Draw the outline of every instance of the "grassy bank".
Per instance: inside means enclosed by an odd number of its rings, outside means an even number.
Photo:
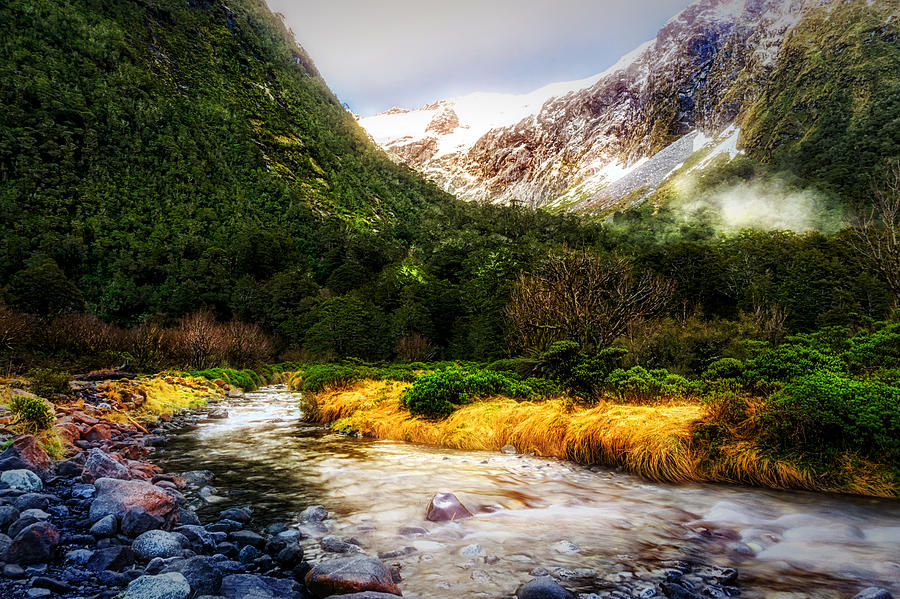
[[[578,463],[618,467],[652,480],[672,482],[713,482],[736,483],[773,488],[838,492],[895,498],[899,491],[887,470],[847,454],[841,468],[824,476],[802,461],[775,458],[751,438],[736,437],[725,442],[710,442],[702,432],[719,419],[716,408],[691,398],[672,399],[644,406],[604,400],[587,407],[564,397],[524,401],[498,396],[484,398],[459,407],[445,419],[435,420],[412,416],[400,399],[411,384],[398,381],[363,380],[304,394],[304,405],[309,418],[320,423],[330,423],[335,429],[354,430],[365,436],[469,450],[497,450],[510,443],[520,451],[572,460]]]

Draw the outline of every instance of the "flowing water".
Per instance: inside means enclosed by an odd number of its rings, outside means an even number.
[[[719,485],[673,485],[647,482],[631,475],[530,456],[450,450],[388,441],[362,440],[334,434],[303,422],[297,395],[272,386],[225,403],[230,416],[223,420],[204,419],[172,436],[160,462],[169,472],[208,469],[215,473],[216,496],[201,511],[213,515],[228,505],[252,504],[256,525],[279,521],[294,525],[298,511],[311,504],[324,504],[332,515],[326,523],[330,534],[357,540],[366,553],[409,552],[386,560],[401,567],[404,594],[423,598],[508,596],[539,567],[570,579],[568,586],[579,587],[587,576],[593,588],[634,580],[662,567],[659,561],[691,559],[740,569],[742,597],[780,599],[807,597],[850,597],[864,586],[877,585],[900,591],[900,502],[797,492],[783,492]],[[476,517],[439,525],[425,520],[425,510],[434,492],[453,491]],[[322,556],[315,537],[326,533],[306,530],[312,537],[303,541],[313,562]],[[428,534],[400,534],[403,527],[422,527]]]

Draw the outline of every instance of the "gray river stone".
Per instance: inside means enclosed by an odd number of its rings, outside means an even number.
[[[182,544],[181,540],[184,536],[160,530],[152,530],[144,533],[137,537],[132,545],[132,549],[139,558],[147,560],[157,557],[163,558],[180,556],[182,553]]]
[[[554,579],[548,576],[542,576],[533,579],[522,585],[517,589],[516,594],[517,599],[575,599],[575,596],[569,591],[563,587]]]
[[[191,594],[191,588],[185,576],[180,573],[173,572],[159,575],[145,575],[137,578],[129,583],[125,594],[124,599],[185,599]]]

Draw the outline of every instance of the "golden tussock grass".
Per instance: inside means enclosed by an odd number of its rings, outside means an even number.
[[[120,402],[126,406],[130,405],[129,399],[139,395],[143,400],[139,408],[127,410],[131,417],[142,419],[151,420],[161,416],[170,416],[176,411],[195,408],[205,405],[210,399],[220,399],[224,396],[222,391],[212,383],[202,378],[160,375],[152,377],[129,380],[110,381],[97,386],[112,402]],[[113,412],[109,414],[110,420],[127,423],[128,417],[122,413]]]
[[[580,463],[619,467],[652,480],[681,483],[694,482],[723,482],[783,489],[800,489],[830,491],[889,497],[897,497],[897,491],[890,478],[872,465],[869,469],[854,467],[841,485],[830,484],[793,463],[765,456],[752,439],[731,441],[710,454],[708,447],[696,439],[694,433],[698,426],[710,420],[709,408],[694,400],[672,400],[652,405],[631,405],[602,401],[590,407],[579,406],[564,397],[537,401],[520,401],[499,397],[485,399],[460,407],[444,420],[434,421],[414,417],[399,406],[399,399],[408,382],[363,381],[343,388],[304,395],[304,410],[311,420],[357,431],[365,436],[469,450],[498,450],[508,443],[523,452],[533,452],[540,456],[564,458]]]
[[[399,397],[408,384],[365,381],[344,390],[330,390],[306,397],[307,415],[320,422],[335,422],[337,426],[352,428],[367,436],[435,445],[466,450],[497,450],[510,443],[522,452],[533,452],[537,455],[570,459],[577,462],[618,466],[655,480],[682,482],[700,479],[697,460],[690,451],[694,426],[704,414],[703,406],[696,405],[630,406],[604,402],[589,409],[579,409],[563,398],[535,402],[493,398],[462,406],[445,420],[431,421],[413,417],[399,406]]]

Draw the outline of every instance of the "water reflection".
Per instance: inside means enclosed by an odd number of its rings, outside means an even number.
[[[842,597],[871,584],[900,587],[900,506],[897,502],[708,485],[656,485],[631,476],[602,470],[594,471],[557,460],[432,448],[393,442],[350,439],[302,424],[296,396],[275,387],[229,403],[229,419],[203,421],[173,437],[162,461],[168,471],[212,469],[222,502],[203,509],[212,514],[230,504],[253,503],[256,522],[291,521],[307,504],[322,503],[335,515],[328,528],[339,537],[357,539],[367,553],[409,553],[388,560],[402,566],[405,594],[423,597],[444,597],[451,588],[457,596],[498,597],[510,594],[536,567],[565,569],[581,577],[585,568],[610,585],[659,567],[659,560],[691,558],[741,568],[744,597]],[[433,493],[451,490],[476,514],[476,518],[448,524],[426,523],[423,513]],[[427,535],[400,535],[401,527],[427,528]]]

